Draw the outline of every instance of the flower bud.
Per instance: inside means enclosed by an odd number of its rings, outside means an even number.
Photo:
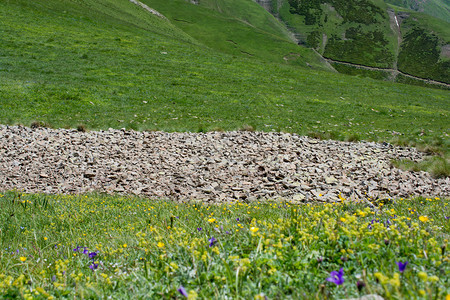
[[[357,281],[357,287],[359,292],[363,291],[362,290],[366,285],[363,281]]]

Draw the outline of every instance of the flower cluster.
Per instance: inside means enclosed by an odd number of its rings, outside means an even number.
[[[130,297],[127,291],[133,291],[133,297],[145,298],[163,294],[169,298],[184,297],[189,299],[234,297],[263,299],[284,296],[325,297],[343,298],[371,292],[386,298],[413,298],[417,296],[445,298],[448,279],[441,275],[449,272],[450,258],[445,234],[450,228],[444,216],[449,214],[448,201],[415,199],[388,201],[374,209],[362,203],[345,201],[318,205],[271,201],[248,203],[239,202],[211,205],[200,203],[177,203],[136,198],[101,196],[59,196],[49,199],[50,210],[39,210],[30,206],[16,214],[16,219],[2,228],[2,237],[7,245],[0,248],[0,296],[20,294],[24,297],[50,298],[63,296],[92,298],[122,291],[121,297]],[[20,229],[31,218],[35,218],[34,224],[27,225],[27,231]],[[10,264],[7,258],[17,263]]]

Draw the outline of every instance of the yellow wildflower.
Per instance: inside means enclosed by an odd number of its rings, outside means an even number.
[[[166,245],[164,243],[160,242],[158,242],[157,245],[159,248],[162,248]]]
[[[421,272],[418,273],[418,277],[423,281],[427,281],[428,276],[426,272],[421,271]]]
[[[190,290],[188,294],[188,298],[186,299],[191,300],[196,300],[198,296],[197,292],[193,290]]]
[[[420,215],[419,220],[424,223],[430,220],[429,219],[427,216],[421,216]]]
[[[400,285],[400,277],[399,273],[395,273],[392,279],[389,280],[389,282],[392,286],[397,287],[401,286]]]
[[[375,273],[374,275],[382,285],[386,284],[389,280],[389,278],[381,273],[379,272]]]
[[[212,223],[216,221],[216,219],[215,218],[211,218],[207,220],[209,221],[207,222]]]
[[[250,227],[250,231],[253,233],[255,233],[260,229],[257,227]]]
[[[20,259],[19,257],[20,261],[25,262],[27,258],[25,257],[20,257]]]

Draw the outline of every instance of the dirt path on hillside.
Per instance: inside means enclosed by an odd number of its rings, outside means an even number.
[[[143,3],[137,0],[128,0],[132,3],[141,7],[152,14],[157,16],[163,19],[167,20],[167,18],[163,15],[157,11],[149,7]]]
[[[411,75],[395,69],[387,68],[370,67],[368,66],[351,63],[340,61],[339,61],[324,57],[329,63],[333,63],[346,65],[362,69],[370,70],[375,71],[382,71],[392,73],[395,77],[399,74],[409,78],[425,82],[425,83],[443,86],[450,89],[450,84],[429,79],[426,79]]]
[[[341,195],[347,199],[383,198],[417,196],[450,196],[450,179],[432,179],[428,173],[403,171],[392,167],[390,163],[392,159],[410,159],[416,161],[423,159],[423,154],[414,149],[400,148],[391,145],[365,142],[357,143],[318,140],[284,133],[238,132],[183,133],[143,132],[120,130],[94,131],[85,133],[74,130],[38,128],[34,129],[25,127],[0,125],[0,191],[15,189],[32,193],[82,193],[95,191],[109,193],[129,194],[177,200],[199,200],[211,202],[232,201],[238,199],[245,201],[280,198],[297,202],[317,201],[328,202],[339,201]]]

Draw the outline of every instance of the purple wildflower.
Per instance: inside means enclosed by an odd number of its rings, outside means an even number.
[[[180,286],[180,287],[177,291],[183,296],[187,298],[188,296],[188,294],[186,290],[183,286]]]
[[[98,264],[92,263],[93,264],[88,267],[93,270],[94,270],[98,268]]]
[[[450,218],[450,216],[445,216],[444,218],[447,220],[449,220]]]
[[[88,254],[89,252],[87,247],[84,247],[83,254]]]
[[[97,257],[97,253],[96,252],[92,252],[88,254],[90,259],[93,259],[96,255]]]
[[[338,271],[333,271],[330,273],[330,277],[326,278],[327,281],[335,283],[337,285],[342,285],[344,282],[343,273],[344,275],[343,268],[339,268],[341,269]]]
[[[357,281],[357,287],[359,292],[361,292],[361,290],[367,285],[362,281]]]
[[[76,252],[82,247],[77,246],[77,247],[72,250],[75,252]]]
[[[212,247],[215,243],[217,240],[216,238],[212,237],[208,240],[210,242],[209,247]]]
[[[224,232],[227,234],[231,234],[232,233],[228,231]]]
[[[236,222],[237,220],[239,223],[240,219],[241,218],[236,218]]]
[[[202,228],[200,227],[196,229],[199,231],[202,231]]]
[[[397,265],[399,269],[399,271],[403,273],[408,263],[408,261],[406,261],[403,263],[399,261],[400,262],[396,262]]]

